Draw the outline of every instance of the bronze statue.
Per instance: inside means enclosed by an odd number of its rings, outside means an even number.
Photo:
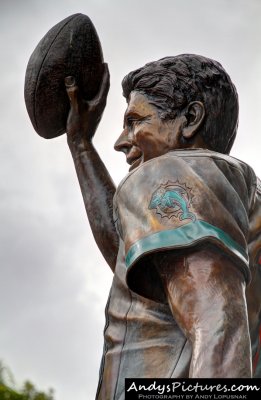
[[[106,310],[105,344],[96,399],[124,399],[124,381],[125,377],[228,378],[261,377],[260,335],[261,315],[261,183],[247,164],[228,156],[236,135],[238,120],[238,99],[236,90],[228,75],[218,62],[198,55],[184,54],[150,63],[126,76],[122,84],[128,107],[124,116],[124,129],[115,145],[115,150],[124,152],[131,170],[116,189],[107,170],[92,144],[92,140],[104,110],[109,86],[109,73],[106,65],[99,93],[92,101],[84,101],[73,77],[66,77],[66,86],[71,105],[67,126],[68,143],[75,165],[88,217],[97,245],[114,273],[114,278]]]

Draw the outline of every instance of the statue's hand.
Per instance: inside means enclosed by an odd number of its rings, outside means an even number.
[[[104,63],[104,70],[103,77],[99,91],[93,99],[89,101],[83,99],[74,77],[70,76],[65,78],[65,84],[71,107],[69,113],[67,121],[66,130],[68,139],[68,143],[74,145],[81,144],[85,142],[90,142],[95,133],[101,119],[105,107],[110,84],[108,65]]]

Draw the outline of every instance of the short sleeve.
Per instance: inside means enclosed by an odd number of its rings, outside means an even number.
[[[259,179],[257,179],[257,188],[256,190],[252,208],[250,213],[249,220],[249,227],[248,248],[249,252],[250,264],[251,268],[257,268],[261,272],[261,183]]]
[[[260,310],[261,298],[261,185],[259,180],[257,178],[257,189],[255,193],[254,199],[249,218],[249,235],[248,240],[249,258],[249,262],[252,279],[250,284],[246,291],[246,295],[248,307],[249,324],[250,328],[254,326],[254,334],[252,333],[252,343],[253,365],[253,377],[257,378],[261,378],[261,322],[259,310]]]
[[[127,274],[127,282],[131,289],[135,291],[135,281],[132,277],[133,273],[139,271],[138,278],[150,282],[150,255],[156,252],[175,250],[185,251],[206,242],[211,243],[233,259],[248,281],[249,277],[247,238],[249,225],[248,216],[250,189],[243,169],[236,164],[230,164],[227,160],[204,156],[188,155],[176,156],[174,152],[147,162],[129,174],[119,187],[115,197],[115,207],[119,230],[125,245],[125,250]],[[156,281],[155,276],[152,281]]]

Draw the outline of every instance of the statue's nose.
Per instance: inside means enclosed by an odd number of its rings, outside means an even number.
[[[126,154],[127,154],[131,147],[132,147],[132,143],[129,141],[128,134],[126,130],[124,130],[115,143],[114,148],[116,151],[120,151]]]

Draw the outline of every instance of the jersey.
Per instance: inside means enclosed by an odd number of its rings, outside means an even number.
[[[124,378],[188,378],[192,350],[191,345],[177,324],[170,310],[159,278],[151,267],[150,257],[156,252],[177,251],[194,248],[205,243],[210,243],[232,259],[247,283],[247,300],[254,372],[255,376],[261,376],[260,359],[260,340],[259,336],[261,316],[260,312],[261,302],[261,195],[260,184],[253,171],[248,165],[232,157],[207,150],[195,149],[173,151],[144,163],[128,174],[119,185],[114,198],[114,218],[120,242],[116,268],[111,290],[106,308],[105,344],[100,371],[100,379],[96,399],[109,399],[124,400]]]

